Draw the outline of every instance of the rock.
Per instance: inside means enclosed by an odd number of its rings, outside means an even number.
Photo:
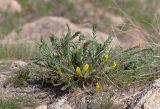
[[[111,12],[106,9],[99,8],[95,8],[95,7],[90,1],[82,0],[68,0],[71,1],[77,8],[78,6],[77,12],[84,13],[86,13],[82,11],[86,11],[88,14],[86,18],[86,23],[95,21],[96,23],[97,21],[99,26],[100,24],[100,29],[102,29],[104,31],[108,30],[109,32],[112,31],[115,33],[113,35],[117,38],[119,43],[115,45],[117,45],[123,47],[128,47],[132,46],[141,45],[145,44],[147,41],[147,37],[149,36],[145,30],[143,29],[138,25],[133,24],[130,22],[131,24],[128,25],[133,25],[126,31],[116,31],[116,28],[120,26],[122,26],[124,29],[127,24],[127,19],[124,18],[124,17],[117,15],[112,12]]]
[[[21,12],[22,8],[21,10],[21,5],[15,0],[0,0],[0,11],[5,12],[5,11],[14,12],[12,13],[19,12],[17,13]]]
[[[64,104],[62,108],[60,109],[74,109],[68,104]]]
[[[36,109],[48,109],[47,106],[48,105],[42,105],[35,108]]]
[[[135,26],[131,27],[126,31],[122,32],[124,31],[115,32],[116,35],[118,40],[120,43],[121,47],[127,47],[139,45],[143,45],[147,42],[147,38],[149,37],[148,33],[144,30],[138,27],[133,27]]]
[[[129,108],[130,109],[159,109],[160,107],[160,79],[157,80],[153,82],[155,83],[153,83],[145,88],[143,89],[145,90],[143,90],[135,96],[133,100],[130,104],[127,109]]]
[[[9,34],[4,39],[0,40],[0,43],[7,45],[14,44],[21,44],[36,45],[39,41],[41,36],[47,39],[50,39],[48,38],[52,32],[53,33],[58,37],[61,38],[65,35],[66,31],[67,33],[67,28],[66,24],[70,24],[69,25],[73,34],[78,31],[79,31],[86,36],[91,36],[92,34],[92,29],[79,26],[76,25],[71,22],[67,19],[60,17],[53,17],[49,16],[47,17],[43,17],[37,20],[30,23],[25,24],[20,30],[22,30],[18,32],[14,31]],[[144,44],[147,40],[146,39],[146,33],[140,30],[142,29],[138,28],[134,28],[134,27],[125,32],[120,32],[114,33],[115,37],[113,37],[113,41],[111,45],[112,47],[119,46],[124,47],[128,47],[133,46],[140,45]],[[102,33],[104,32],[97,31],[97,41],[99,42],[103,42],[108,38],[108,34]]]
[[[78,13],[79,17],[84,16],[86,17],[84,19],[91,21],[95,21],[99,23],[98,24],[102,26],[103,25],[104,25],[103,19],[104,20],[106,18],[107,18],[111,21],[108,21],[112,24],[110,25],[119,25],[124,23],[124,19],[120,16],[114,14],[107,10],[101,8],[97,8],[91,1],[81,0],[67,0],[70,2],[74,4],[75,8],[76,11],[80,13]],[[104,27],[105,29],[107,28],[105,27]],[[87,12],[87,17],[86,15]]]
[[[119,25],[124,24],[124,19],[120,16],[112,14],[114,13],[105,12],[103,14],[105,13],[105,16],[108,17],[111,21],[112,25],[118,26]]]
[[[63,96],[65,97],[61,97],[61,98],[56,101],[58,102],[55,102],[49,106],[49,109],[74,109],[68,104],[67,97]]]
[[[19,60],[0,60],[0,72],[2,72],[6,71],[7,72],[12,71],[18,68],[26,66],[28,64],[26,62]]]
[[[11,68],[16,69],[21,68],[19,67],[23,67],[27,65],[27,63],[23,61],[17,60],[18,61],[13,61],[11,65]]]
[[[73,34],[78,31],[79,31],[87,36],[90,36],[92,33],[92,29],[79,27],[72,23],[67,19],[60,17],[44,17],[32,22],[24,25],[21,29],[22,30],[18,33],[15,31],[12,32],[6,37],[1,41],[0,42],[4,44],[16,44],[18,43],[23,44],[35,44],[40,41],[39,40],[41,36],[45,37],[45,38],[50,36],[51,33],[53,33],[60,38],[67,32],[67,28],[66,24],[70,24],[69,25],[71,29]],[[101,32],[97,32],[97,40],[100,42],[104,42],[105,39],[107,39],[108,35]],[[115,39],[113,39],[113,42],[117,42],[117,40]],[[117,44],[119,43],[114,43]]]

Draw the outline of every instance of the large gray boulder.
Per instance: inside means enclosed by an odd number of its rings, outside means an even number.
[[[21,6],[16,0],[0,0],[0,11],[3,12],[9,11],[10,12],[14,12],[12,13],[18,12],[18,13],[22,11]]]
[[[160,79],[159,79],[157,80],[156,80],[151,84],[145,88],[135,96],[131,103],[132,104],[129,104],[127,109],[160,109]]]
[[[14,44],[25,44],[34,45],[38,43],[40,39],[41,36],[47,39],[50,35],[50,34],[54,33],[58,38],[62,38],[66,33],[67,32],[67,28],[66,24],[68,24],[69,25],[71,29],[73,34],[78,31],[79,31],[86,36],[88,36],[88,37],[92,35],[92,30],[91,28],[87,28],[80,25],[77,25],[71,22],[67,19],[62,17],[48,16],[47,17],[43,17],[30,23],[28,23],[24,25],[20,28],[16,30],[13,31],[9,34],[2,40],[0,40],[0,43],[5,44],[9,44],[7,45]],[[124,32],[117,32],[115,31],[113,35],[114,35],[112,44],[110,44],[114,47],[116,46],[127,47],[144,44],[147,40],[146,39],[147,34],[142,30],[139,28],[133,28],[135,27],[131,28],[128,31]],[[99,42],[103,42],[108,38],[108,34],[102,33],[104,32],[97,31],[97,41]]]
[[[1,41],[0,42],[4,44],[21,43],[30,43],[34,44],[38,42],[41,36],[45,37],[49,37],[51,33],[53,33],[58,37],[60,38],[64,36],[64,35],[67,31],[67,27],[66,25],[67,23],[70,27],[72,31],[72,33],[79,31],[87,36],[90,36],[92,33],[92,29],[86,28],[81,27],[76,25],[72,23],[67,19],[60,17],[44,17],[30,23],[25,24],[18,32],[16,31],[14,31],[12,32]],[[106,38],[107,40],[108,35],[101,32],[97,32],[97,39],[99,42],[103,42]],[[115,38],[114,41],[116,41]]]

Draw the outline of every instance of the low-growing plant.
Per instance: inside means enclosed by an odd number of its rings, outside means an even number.
[[[102,91],[102,93],[97,95],[98,96],[93,96],[91,100],[91,105],[93,109],[121,109],[123,108],[119,105],[116,105],[112,99],[113,98],[113,94],[109,93],[105,93],[105,95]]]
[[[79,32],[72,35],[68,25],[68,32],[62,39],[58,39],[54,34],[51,35],[50,40],[51,44],[47,43],[42,37],[41,42],[39,47],[40,49],[40,53],[41,54],[32,59],[33,63],[44,69],[38,74],[42,74],[43,80],[46,81],[54,86],[61,86],[62,91],[63,90],[71,88],[78,87],[98,90],[105,84],[110,84],[114,85],[119,86],[133,82],[138,80],[142,80],[151,77],[149,76],[153,74],[148,74],[151,67],[150,67],[154,60],[154,51],[150,48],[142,47],[138,46],[126,49],[118,48],[111,48],[110,43],[111,45],[112,39],[111,34],[108,38],[104,43],[98,43],[96,39],[96,26],[93,26],[93,34],[91,37],[85,36]]]
[[[34,105],[34,103],[33,99],[26,97],[16,96],[18,97],[11,98],[13,99],[5,100],[0,100],[0,109],[17,109],[18,107],[18,109],[24,106],[30,106]]]
[[[11,76],[11,78],[9,78],[7,82],[12,83],[14,83],[12,84],[16,87],[19,87],[27,85],[27,81],[29,77],[29,72],[30,72],[28,68],[29,67],[23,67],[25,68],[20,68],[20,69],[16,71],[14,76]]]
[[[16,104],[14,102],[10,101],[0,101],[0,109],[16,109]]]
[[[105,96],[100,97],[102,98],[96,99],[93,103],[93,105],[95,109],[111,109],[113,105],[113,101],[112,101],[110,96],[109,95],[105,95]]]

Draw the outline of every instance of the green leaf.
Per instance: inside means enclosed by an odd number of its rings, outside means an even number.
[[[85,36],[81,34],[79,38],[79,41],[85,40]]]
[[[93,24],[92,32],[93,36],[92,35],[93,39],[96,39],[96,34],[97,28],[97,24]]]

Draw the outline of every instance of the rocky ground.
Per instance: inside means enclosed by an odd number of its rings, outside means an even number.
[[[39,84],[30,84],[26,87],[19,88],[14,87],[10,84],[6,85],[6,81],[13,75],[16,70],[26,65],[27,65],[28,61],[16,60],[4,60],[4,59],[0,61],[0,100],[7,100],[16,96],[28,97],[34,101],[32,105],[20,107],[22,109],[77,109],[77,103],[80,109],[89,108],[85,100],[85,95],[83,95],[83,91],[80,90],[76,92],[72,93],[68,93],[57,95],[57,90],[53,89],[42,88]],[[5,46],[11,46],[15,44],[25,44],[31,47],[37,45],[42,35],[47,41],[47,38],[52,32],[60,38],[66,33],[67,29],[66,23],[67,25],[68,23],[73,33],[79,31],[84,34],[88,36],[88,35],[92,34],[91,26],[86,26],[78,24],[74,21],[76,19],[70,19],[58,16],[49,16],[41,17],[31,21],[22,25],[19,31],[13,30],[7,35],[4,38],[0,40],[0,43]],[[123,90],[112,89],[116,93],[113,100],[115,105],[120,105],[126,109],[160,109],[160,80],[158,79],[148,85],[142,86],[140,87],[136,85],[135,87],[132,86]],[[129,47],[137,45],[142,45],[146,43],[149,35],[145,30],[138,26],[132,24],[127,32],[122,32],[116,29],[111,33],[114,35],[112,45],[113,46]],[[23,7],[15,0],[0,0],[0,11],[4,11],[8,10],[14,13],[16,12],[20,13]],[[112,23],[112,27],[116,27],[124,23],[125,21],[123,17],[117,16],[111,13],[100,10],[96,10],[99,17],[104,15],[110,18]],[[101,19],[94,16],[94,11],[92,5],[86,3],[83,7],[80,7],[80,5],[76,6],[76,10],[82,10],[81,8],[85,8],[85,11],[91,10],[87,18],[83,18],[83,24],[94,19],[100,20]],[[109,32],[105,33],[103,25],[97,33],[97,40],[102,43],[108,36]],[[81,100],[80,104],[76,102],[76,98]],[[85,12],[80,12],[83,17]],[[75,0],[70,1],[75,4]],[[83,1],[79,0],[79,5]],[[73,94],[76,95],[77,98],[73,97]]]
[[[13,74],[14,76],[14,71],[21,67],[25,66],[27,63],[22,61],[14,60],[10,60],[6,61],[1,61],[0,64],[0,99],[2,100],[6,100],[17,96],[26,97],[27,97],[32,100],[32,105],[30,106],[21,107],[21,109],[76,109],[75,106],[74,101],[76,104],[75,100],[79,101],[79,99],[83,100],[86,96],[83,95],[84,92],[80,91],[80,90],[73,93],[65,94],[65,93],[60,94],[59,91],[57,96],[57,91],[54,89],[41,88],[41,86],[37,84],[31,84],[26,87],[17,88],[12,86],[11,84],[6,84],[6,80],[12,76]],[[115,105],[121,105],[123,108],[128,109],[159,109],[160,105],[159,92],[160,94],[160,80],[158,79],[146,86],[142,88],[143,87],[131,87],[127,89],[129,90],[115,90],[114,92],[116,93],[114,97],[114,101]],[[81,109],[86,107],[86,103],[82,101],[80,102],[85,104],[78,105]],[[105,92],[106,89],[102,90],[104,91],[99,92],[96,96]],[[76,95],[79,98],[75,98]]]

